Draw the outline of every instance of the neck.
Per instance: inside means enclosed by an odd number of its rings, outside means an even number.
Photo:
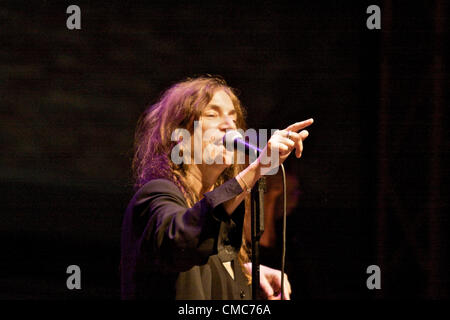
[[[188,184],[199,197],[202,198],[204,193],[211,191],[220,175],[224,170],[226,168],[212,165],[200,164],[194,164],[188,166],[186,173],[187,173],[186,178]]]

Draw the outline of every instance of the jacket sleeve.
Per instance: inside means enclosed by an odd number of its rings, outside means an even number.
[[[138,256],[141,256],[160,271],[185,271],[196,265],[201,265],[207,262],[210,255],[217,254],[219,250],[226,252],[222,255],[225,260],[238,252],[242,239],[242,228],[245,211],[245,203],[241,203],[231,216],[224,211],[223,203],[240,194],[243,190],[234,178],[230,180],[212,191],[204,194],[204,198],[196,203],[192,208],[188,208],[186,203],[178,187],[170,181],[162,179],[157,179],[146,184],[137,195],[133,211],[134,225],[138,227],[134,230],[139,232],[138,239]]]

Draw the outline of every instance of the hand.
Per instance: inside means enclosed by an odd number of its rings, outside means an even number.
[[[295,123],[287,127],[283,130],[278,130],[274,132],[260,156],[257,160],[264,169],[268,167],[267,171],[282,164],[294,149],[296,150],[296,157],[300,158],[303,151],[303,141],[308,137],[309,133],[307,130],[302,130],[303,129],[309,126],[313,123],[313,118],[307,120]],[[303,131],[298,133],[299,129]],[[271,153],[276,151],[276,154]]]
[[[281,271],[279,270],[273,269],[263,265],[260,265],[260,286],[264,295],[266,299],[271,300],[281,300]],[[288,280],[287,274],[285,272],[284,277],[284,300],[290,300],[291,286]],[[246,263],[245,266],[248,272],[251,274],[252,264],[250,263]]]

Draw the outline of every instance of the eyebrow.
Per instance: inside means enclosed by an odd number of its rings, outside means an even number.
[[[220,109],[218,110],[222,109],[222,107],[218,105],[214,104],[209,104],[211,105],[207,105],[205,109],[207,108],[216,109]],[[235,109],[234,108],[227,114],[231,115],[235,115],[237,113]]]

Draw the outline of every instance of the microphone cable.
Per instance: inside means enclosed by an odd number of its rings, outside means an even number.
[[[286,228],[287,206],[287,198],[286,177],[285,170],[283,164],[281,164],[282,175],[283,185],[283,213],[282,234],[282,246],[281,267],[281,300],[284,300],[284,279],[285,267],[286,245]]]

